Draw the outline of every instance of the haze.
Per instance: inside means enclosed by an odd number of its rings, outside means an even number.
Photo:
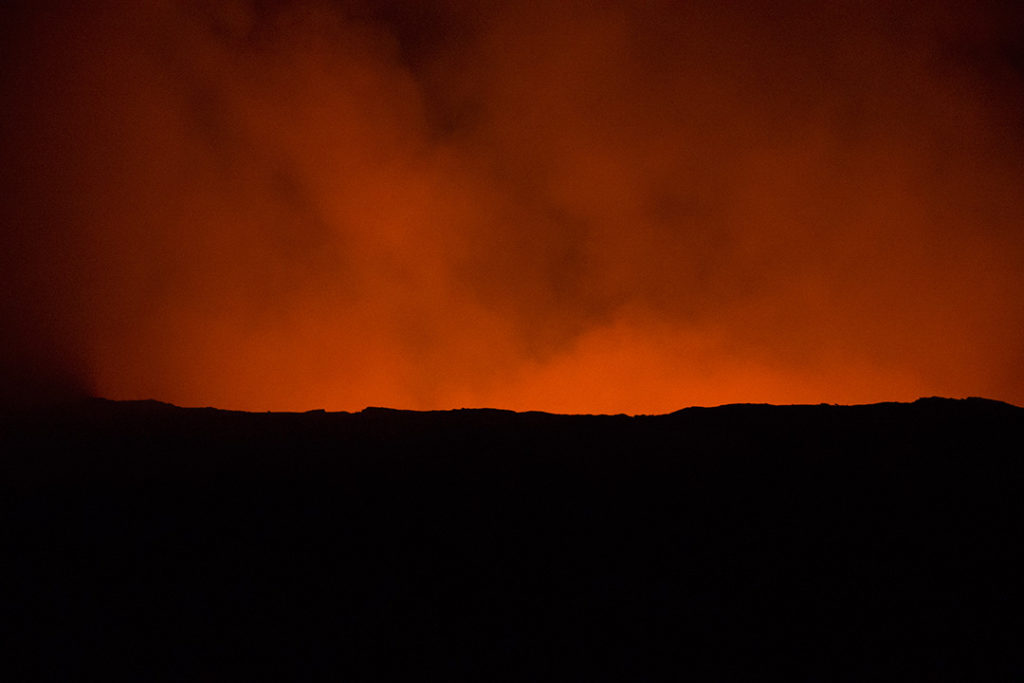
[[[731,402],[865,402],[974,394],[1024,405],[1024,15],[1013,3],[767,2],[353,2],[155,0],[15,3],[2,13],[0,348],[7,398],[80,393],[252,410],[491,407],[572,412],[650,413]]]

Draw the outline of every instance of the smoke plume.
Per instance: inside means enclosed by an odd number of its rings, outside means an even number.
[[[244,409],[504,407],[572,412],[664,412],[691,404],[898,401],[925,395],[980,395],[1024,404],[1024,14],[1011,3],[769,2],[531,2],[259,0],[115,2],[16,2],[3,17],[0,324],[7,398],[82,393]]]

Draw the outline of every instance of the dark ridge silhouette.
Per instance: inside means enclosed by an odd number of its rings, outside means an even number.
[[[1024,534],[1024,409],[992,400],[926,398],[909,404],[694,407],[659,416],[574,416],[489,410],[413,412],[371,407],[358,413],[250,413],[176,407],[154,401],[85,400],[0,413],[3,575],[2,608],[8,680],[331,680],[558,681],[743,680],[1024,680],[1024,565],[1018,549]]]

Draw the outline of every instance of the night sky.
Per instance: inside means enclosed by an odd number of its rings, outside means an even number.
[[[251,410],[489,407],[574,412],[650,413],[731,402],[858,403],[932,396],[982,396],[1024,405],[1024,12],[1016,2],[568,2],[189,0],[58,2],[6,2],[0,12],[0,361],[6,401],[86,394]]]

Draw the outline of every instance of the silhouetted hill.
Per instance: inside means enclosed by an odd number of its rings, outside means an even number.
[[[1024,409],[990,400],[929,398],[906,404],[785,406],[743,405],[687,409],[661,416],[566,416],[493,410],[414,412],[370,408],[358,413],[247,413],[95,399],[7,413],[0,417],[4,628],[13,680],[234,680],[239,678],[458,681],[759,679],[820,680],[1020,680],[1024,674],[1024,563],[1017,557],[1024,530]]]

